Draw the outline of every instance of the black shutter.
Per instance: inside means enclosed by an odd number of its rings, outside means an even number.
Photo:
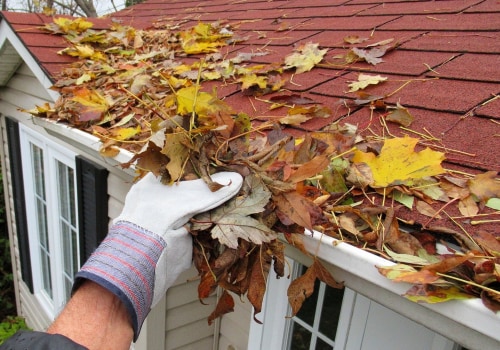
[[[25,198],[23,176],[22,168],[21,153],[18,122],[14,119],[6,117],[6,121],[7,141],[8,145],[11,174],[11,179],[13,190],[13,201],[14,207],[20,258],[21,270],[22,279],[29,288],[30,292],[33,293],[33,285],[31,265],[27,221],[26,215]]]
[[[82,265],[90,255],[96,248],[106,235],[108,231],[108,205],[107,182],[108,173],[107,169],[86,159],[81,156],[77,156],[76,160],[78,201],[79,223],[80,251],[81,261]]]

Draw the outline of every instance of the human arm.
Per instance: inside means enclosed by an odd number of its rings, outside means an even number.
[[[137,339],[143,322],[152,307],[159,301],[181,272],[190,267],[192,259],[192,238],[184,226],[192,216],[219,206],[239,192],[242,182],[242,177],[235,173],[217,173],[211,179],[224,186],[212,193],[202,180],[185,181],[169,186],[161,184],[157,178],[150,174],[133,186],[127,195],[122,213],[114,220],[107,236],[77,274],[72,298],[47,332],[63,335],[90,349],[128,349],[132,340]]]

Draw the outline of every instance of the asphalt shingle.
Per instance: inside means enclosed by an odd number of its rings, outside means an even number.
[[[474,173],[490,170],[500,171],[500,102],[497,97],[500,92],[500,3],[496,0],[425,1],[375,0],[314,0],[272,1],[256,0],[229,2],[223,0],[205,1],[169,1],[151,0],[123,10],[104,19],[93,19],[98,28],[104,28],[114,19],[139,28],[169,27],[186,28],[203,21],[219,21],[230,26],[241,37],[247,40],[222,49],[222,53],[231,57],[241,52],[264,52],[268,55],[254,57],[253,62],[271,63],[280,62],[299,45],[309,42],[316,43],[329,50],[320,66],[305,74],[287,74],[286,92],[304,95],[324,104],[332,110],[332,117],[311,121],[299,126],[305,130],[315,130],[337,120],[354,124],[367,132],[388,132],[380,122],[386,112],[359,107],[352,102],[358,95],[349,91],[348,83],[357,80],[358,73],[379,74],[389,77],[386,82],[365,89],[368,94],[386,96],[386,102],[399,103],[408,108],[415,118],[410,131],[388,122],[387,126],[394,135],[421,133],[436,136],[449,151],[446,166],[463,172]],[[39,29],[42,24],[52,22],[52,18],[42,15],[3,12],[3,16],[45,70],[53,77],[71,59],[56,53],[67,44],[62,37],[46,34]],[[211,82],[204,85],[205,92],[216,86],[220,97],[239,111],[247,112],[257,122],[271,118],[279,112],[268,109],[270,104],[239,93],[238,86]],[[338,61],[338,55],[343,55],[353,47],[362,47],[392,38],[396,48],[382,56],[383,62],[376,65],[360,62],[348,65]],[[343,39],[348,36],[357,36],[368,40],[358,44],[349,44]],[[481,227],[497,233],[493,225]],[[297,127],[290,132],[301,132]]]

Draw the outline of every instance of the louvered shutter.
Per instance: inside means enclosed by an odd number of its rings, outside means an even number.
[[[86,159],[81,156],[76,156],[78,202],[80,249],[81,263],[83,264],[85,261],[96,248],[106,235],[108,230],[108,206],[107,179],[108,173],[107,169]]]
[[[19,128],[18,122],[14,119],[6,117],[6,122],[7,140],[8,146],[12,185],[13,189],[13,199],[19,249],[22,278],[33,294],[33,285],[31,263],[26,213],[24,188],[20,145]]]

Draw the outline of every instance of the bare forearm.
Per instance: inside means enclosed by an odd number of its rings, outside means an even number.
[[[129,349],[131,343],[133,338],[133,331],[129,315],[123,303],[113,294],[106,289],[91,281],[86,281],[76,292],[70,300],[65,308],[46,332],[54,334],[61,334],[86,347],[91,350],[97,349],[104,350],[112,350]]]

